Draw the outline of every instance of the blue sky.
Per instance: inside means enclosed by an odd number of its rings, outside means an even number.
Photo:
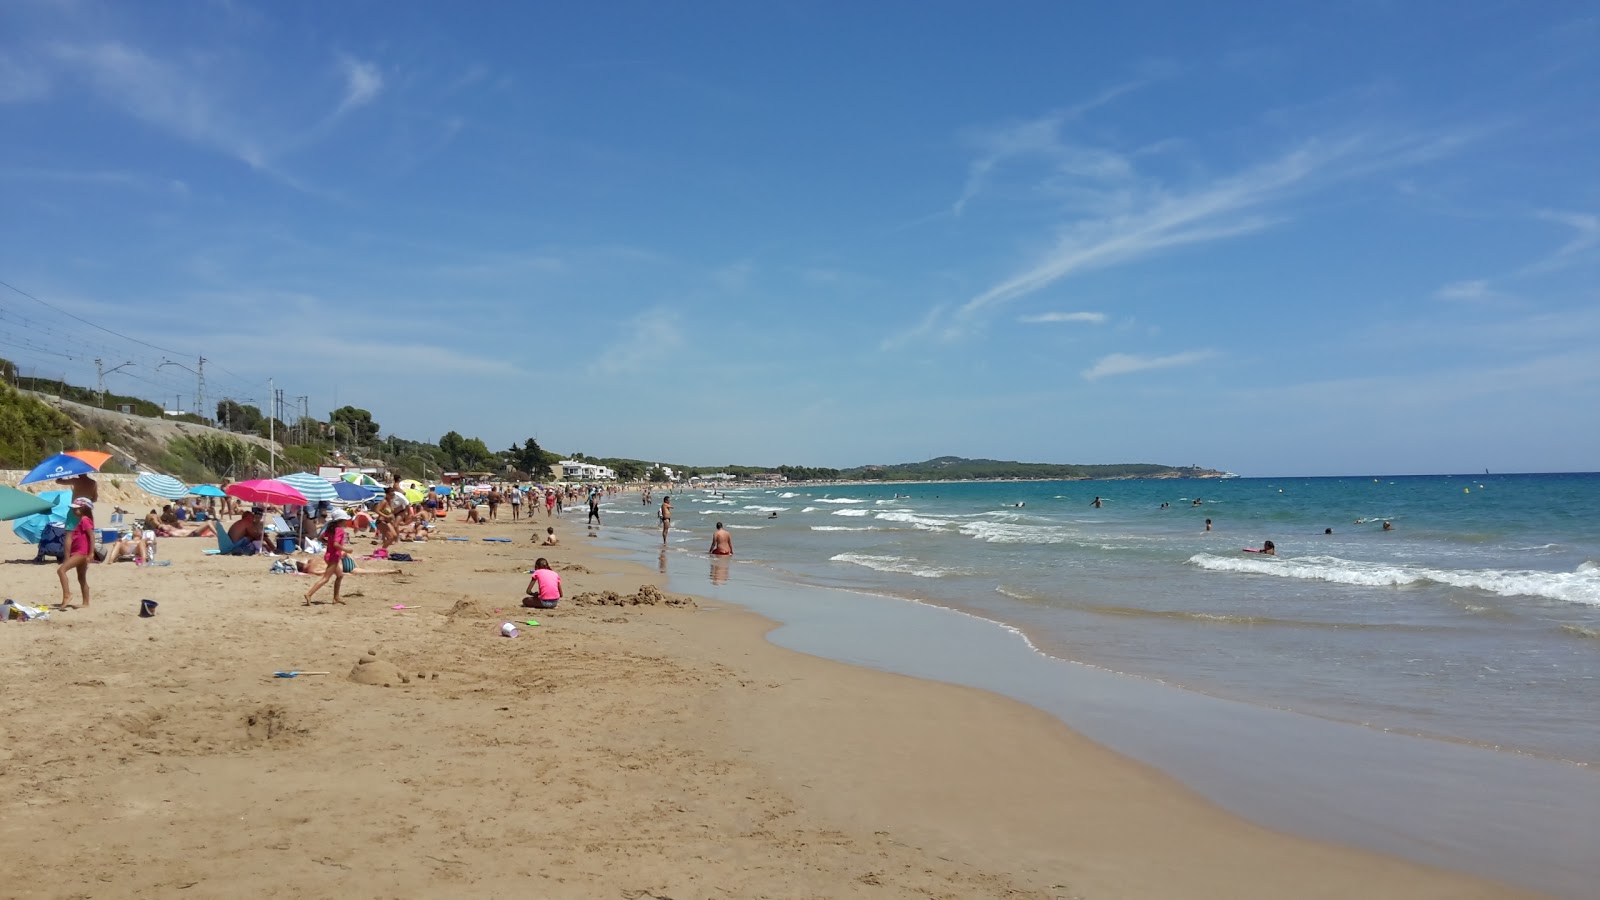
[[[0,356],[92,384],[95,358],[137,364],[107,377],[111,390],[193,399],[193,376],[161,360],[207,357],[208,395],[265,401],[267,377],[320,415],[349,402],[370,409],[387,432],[432,440],[452,427],[501,448],[530,434],[557,451],[714,463],[853,465],[951,454],[1045,461],[1198,463],[1258,475],[1600,469],[1600,10],[1592,3],[836,3],[473,4],[12,1],[0,7],[0,279],[58,308],[0,289]]]

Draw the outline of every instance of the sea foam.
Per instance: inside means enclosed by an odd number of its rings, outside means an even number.
[[[1398,586],[1430,583],[1483,591],[1503,596],[1531,596],[1600,607],[1600,568],[1586,562],[1570,573],[1526,570],[1479,570],[1445,569],[1353,561],[1330,556],[1289,557],[1224,557],[1198,553],[1187,561],[1192,565],[1209,571],[1257,574],[1362,586]]]
[[[831,560],[849,563],[884,572],[908,574],[924,578],[939,578],[949,574],[953,574],[955,570],[930,566],[901,557],[848,553],[841,553],[830,558]]]

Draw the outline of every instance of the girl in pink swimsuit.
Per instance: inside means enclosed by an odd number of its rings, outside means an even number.
[[[324,559],[326,564],[323,574],[304,596],[304,605],[310,606],[312,598],[319,589],[331,579],[334,583],[332,603],[340,605],[345,605],[340,595],[343,575],[355,569],[354,562],[347,551],[348,535],[346,528],[350,523],[350,515],[342,510],[333,510],[330,514],[329,523],[324,527],[321,537],[325,545]]]
[[[81,607],[86,608],[90,605],[90,592],[87,580],[88,565],[93,560],[94,542],[93,501],[86,497],[80,497],[72,502],[72,509],[78,516],[76,523],[67,536],[66,541],[67,557],[57,568],[62,591],[61,609],[70,605],[71,593],[67,574],[75,569],[82,597]]]

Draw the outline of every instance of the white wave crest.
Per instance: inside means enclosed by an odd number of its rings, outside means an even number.
[[[811,506],[807,506],[800,511],[803,513],[808,513],[818,511],[818,507]]]
[[[837,516],[862,517],[869,515],[869,510],[861,509],[847,508],[833,511],[832,514]]]
[[[879,520],[904,524],[910,524],[925,530],[939,530],[944,526],[954,524],[952,520],[921,516],[906,511],[883,511],[876,514],[875,518]]]
[[[854,532],[871,531],[880,530],[872,526],[837,526],[815,525],[810,527],[811,531],[833,532]]]
[[[793,492],[784,492],[777,495],[780,499],[785,499],[793,498],[799,495]]]
[[[850,553],[842,553],[831,557],[831,560],[850,563],[879,571],[912,575],[925,578],[938,578],[954,572],[954,570],[924,565],[901,557],[891,556],[880,556]]]
[[[1317,556],[1292,558],[1228,557],[1198,554],[1188,559],[1190,564],[1209,571],[1258,574],[1363,586],[1396,586],[1431,583],[1484,591],[1502,596],[1531,596],[1600,607],[1600,568],[1586,562],[1571,573],[1524,570],[1477,570],[1443,569],[1352,561],[1330,556]]]
[[[747,505],[742,508],[746,510],[751,510],[759,512],[779,512],[786,511],[789,507],[777,507],[757,505]]]
[[[834,504],[851,504],[864,503],[864,500],[852,498],[822,498],[816,502]]]
[[[1066,542],[1069,538],[1064,531],[1056,527],[997,522],[976,521],[961,525],[960,532],[974,538],[991,543],[1034,544],[1050,544]]]

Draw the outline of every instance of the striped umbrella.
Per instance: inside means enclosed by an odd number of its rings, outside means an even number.
[[[157,497],[172,500],[179,500],[189,495],[189,487],[173,477],[157,473],[142,473],[135,479],[135,483],[145,492]]]
[[[311,473],[297,473],[288,475],[279,476],[278,480],[299,490],[309,502],[314,503],[325,501],[333,502],[339,499],[332,484],[326,479]]]

